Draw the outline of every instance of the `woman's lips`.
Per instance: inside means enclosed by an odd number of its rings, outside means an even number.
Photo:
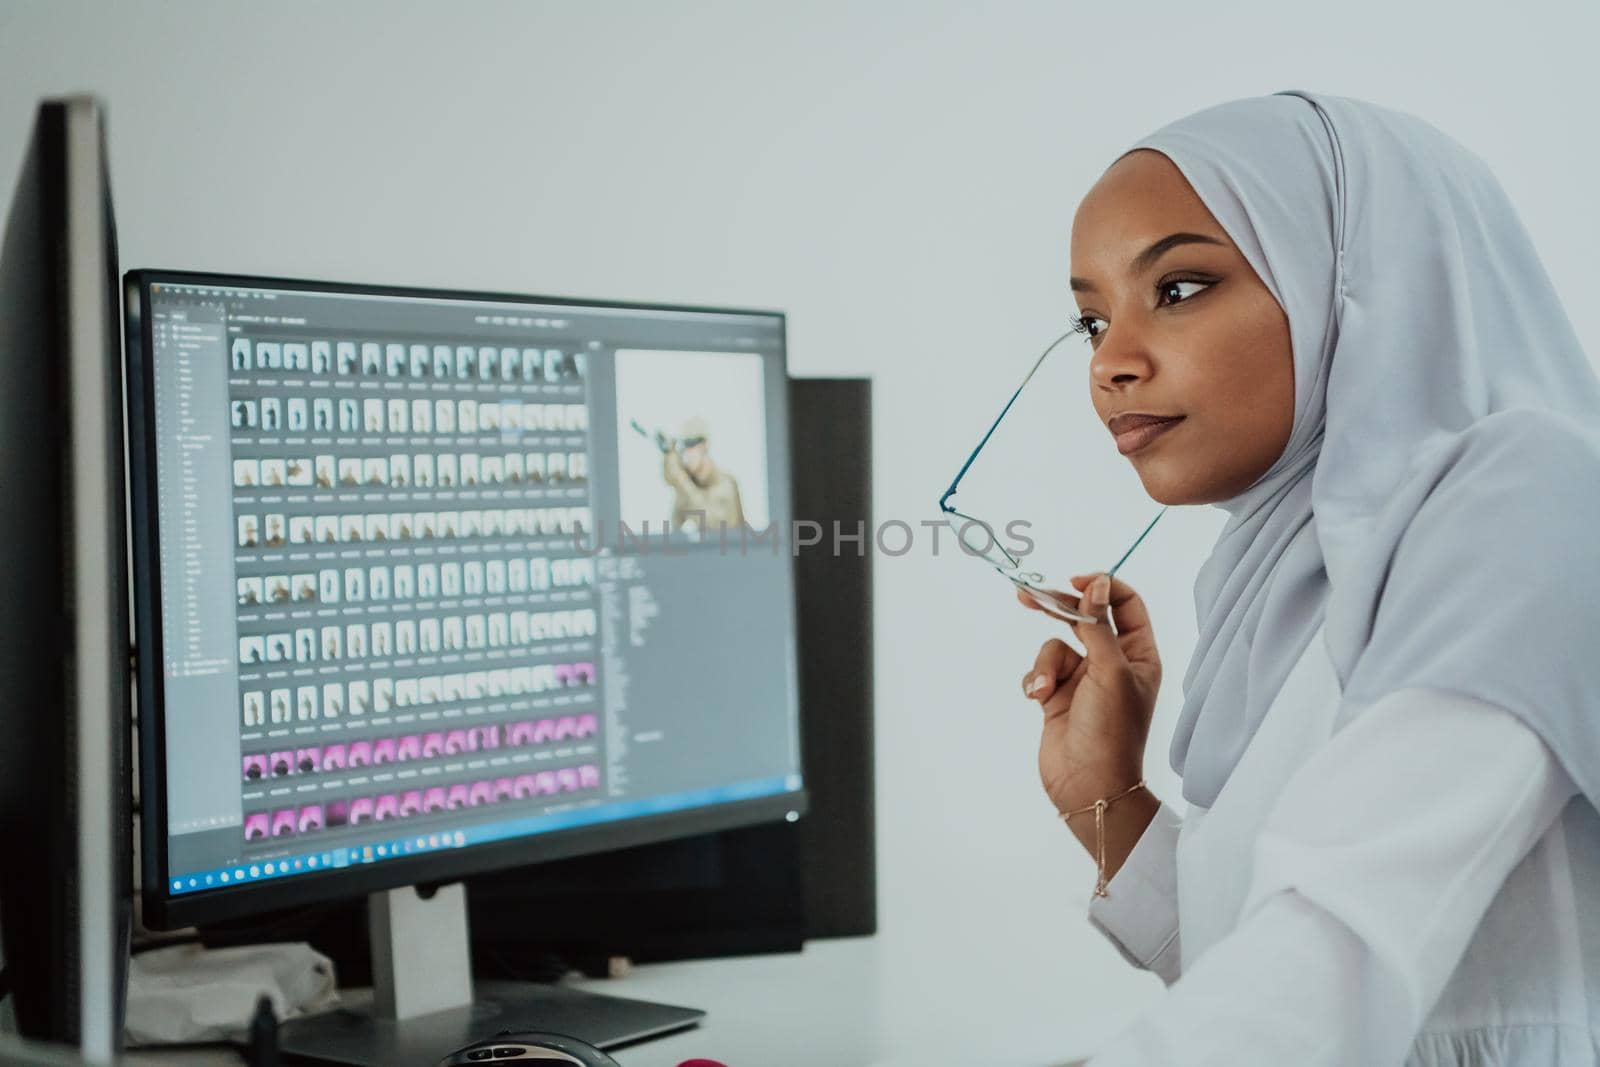
[[[1115,436],[1116,444],[1120,454],[1127,455],[1142,448],[1156,438],[1182,421],[1182,416],[1156,423],[1150,423],[1124,432]]]

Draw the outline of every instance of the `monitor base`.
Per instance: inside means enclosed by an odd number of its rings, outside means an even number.
[[[540,1031],[565,1034],[606,1049],[696,1025],[706,1014],[701,1010],[585,992],[557,984],[472,981],[465,893],[460,882],[442,886],[408,887],[371,894],[367,905],[373,958],[374,987],[343,992],[339,1009],[285,1022],[278,1032],[281,1052],[313,1062],[368,1067],[432,1067],[461,1047],[506,1031]]]
[[[431,1067],[452,1051],[502,1031],[543,1031],[567,1034],[605,1049],[695,1026],[706,1015],[703,1010],[590,993],[558,985],[506,982],[476,983],[472,1003],[398,1021],[375,1015],[371,989],[358,989],[342,994],[343,1007],[283,1023],[278,1034],[282,1053],[318,1063],[374,1067]]]

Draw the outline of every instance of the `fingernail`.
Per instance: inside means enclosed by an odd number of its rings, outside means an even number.
[[[1028,695],[1033,695],[1041,691],[1048,683],[1048,677],[1040,673],[1028,686],[1027,691]]]
[[[1103,575],[1094,582],[1094,598],[1099,602],[1103,604],[1109,601],[1110,580],[1109,576]]]

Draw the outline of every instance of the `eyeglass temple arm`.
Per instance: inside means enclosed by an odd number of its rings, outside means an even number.
[[[949,487],[941,497],[939,506],[942,511],[949,513],[953,511],[946,501],[955,494],[959,482],[989,439],[1047,355],[1059,344],[1074,333],[1075,329],[1063,334],[1045,348],[1006,404],[962,466]]]
[[[1116,572],[1129,557],[1164,515],[1171,505],[1165,505],[1127,551],[1123,555],[1106,573],[1114,576]]]

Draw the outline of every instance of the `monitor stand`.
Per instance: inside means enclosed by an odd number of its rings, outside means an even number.
[[[455,882],[424,896],[417,886],[371,894],[368,909],[373,961],[374,988],[342,992],[339,1009],[285,1022],[278,1031],[281,1051],[316,1062],[365,1067],[390,1067],[397,1064],[431,1067],[460,1047],[504,1031],[543,1031],[567,1034],[606,1049],[696,1025],[706,1015],[702,1010],[589,993],[556,985],[510,982],[472,983],[464,886]]]

